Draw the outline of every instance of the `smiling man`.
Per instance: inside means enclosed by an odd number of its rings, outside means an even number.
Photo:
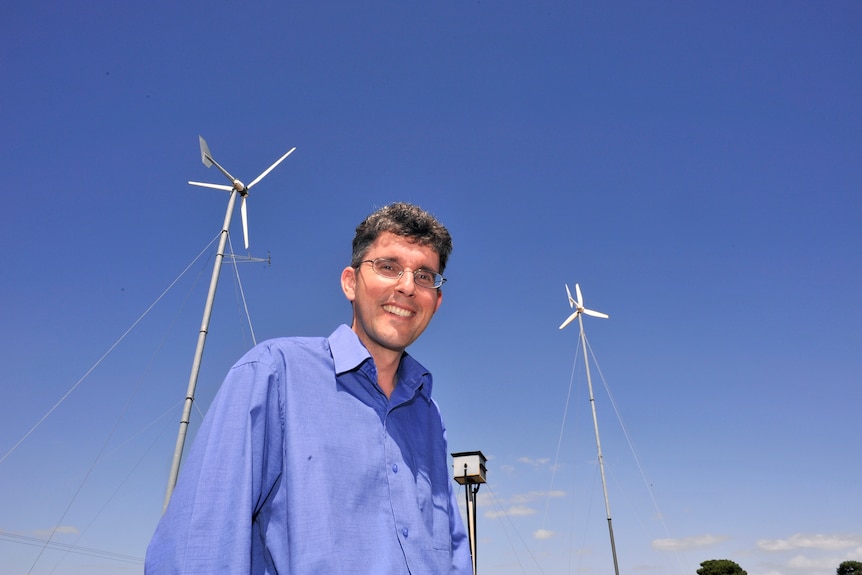
[[[405,351],[424,331],[442,302],[443,272],[453,245],[448,230],[431,215],[411,204],[394,203],[370,215],[356,228],[351,264],[341,273],[341,286],[353,309],[352,326],[342,325],[327,338],[279,338],[257,345],[231,369],[204,421],[183,468],[169,505],[148,548],[145,572],[149,575],[172,574],[460,574],[473,573],[470,554],[449,471],[445,428],[436,403],[431,399],[432,375]]]

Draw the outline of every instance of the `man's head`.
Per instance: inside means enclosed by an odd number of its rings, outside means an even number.
[[[342,288],[353,309],[353,329],[378,363],[386,357],[397,358],[425,330],[442,302],[442,291],[437,287],[423,286],[423,279],[442,272],[452,248],[451,238],[446,228],[428,213],[411,204],[397,203],[385,207],[372,214],[358,226],[353,244],[352,264],[343,270],[341,278]]]
[[[388,205],[374,212],[357,226],[353,244],[351,266],[355,268],[366,258],[368,250],[381,233],[388,232],[420,245],[430,247],[439,256],[440,264],[439,273],[443,273],[452,249],[452,241],[449,232],[434,216],[417,206],[408,203],[397,202]]]

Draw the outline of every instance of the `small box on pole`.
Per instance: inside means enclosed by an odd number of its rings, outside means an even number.
[[[468,452],[452,453],[453,461],[453,477],[460,485],[471,484],[481,484],[486,482],[486,459],[480,450],[472,452]]]

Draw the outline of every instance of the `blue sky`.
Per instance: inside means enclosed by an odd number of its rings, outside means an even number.
[[[205,136],[218,162],[247,182],[294,145],[298,150],[253,190],[249,200],[251,255],[271,258],[271,265],[242,263],[238,273],[257,340],[284,335],[326,335],[351,316],[338,284],[355,225],[370,211],[392,201],[418,202],[449,226],[455,241],[442,308],[411,352],[435,373],[435,395],[447,419],[451,451],[482,450],[488,457],[488,484],[479,490],[479,572],[499,574],[613,573],[577,324],[557,330],[570,311],[563,284],[581,284],[587,306],[611,315],[585,321],[621,573],[692,574],[705,559],[732,558],[752,575],[830,575],[842,560],[862,560],[860,425],[862,358],[860,239],[862,226],[862,6],[855,2],[335,2],[325,3],[124,2],[50,3],[39,0],[7,7],[0,25],[0,70],[3,74],[0,161],[7,201],[0,220],[6,251],[0,287],[0,554],[5,574],[141,573],[144,550],[159,516],[213,257],[228,195],[187,185],[188,180],[225,183],[200,163],[197,135]],[[198,389],[198,406],[205,411],[227,369],[252,343],[233,267],[223,269]],[[233,250],[243,253],[238,221],[234,222]],[[74,391],[31,433],[35,424],[74,386]]]

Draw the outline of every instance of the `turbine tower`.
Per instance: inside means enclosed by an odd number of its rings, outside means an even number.
[[[250,189],[259,182],[297,148],[292,148],[256,178],[247,186],[233,176],[214,160],[207,144],[203,137],[199,136],[202,163],[207,167],[215,166],[231,181],[231,186],[190,181],[188,184],[222,190],[230,192],[228,204],[223,224],[200,329],[181,420],[164,502],[163,511],[166,509],[177,481],[188,426],[194,400],[195,390],[200,368],[221,266],[223,260],[231,220],[237,195],[242,196],[241,211],[245,248],[248,249],[248,229],[246,200]]]
[[[611,549],[614,563],[615,575],[619,575],[619,571],[608,494],[606,479],[604,468],[595,403],[586,346],[585,332],[583,326],[583,315],[588,315],[599,318],[610,318],[607,314],[584,308],[582,294],[579,286],[576,282],[576,291],[577,301],[573,297],[567,284],[565,285],[570,307],[576,310],[559,326],[560,331],[577,318],[579,323],[581,344],[583,348],[589,394],[596,440],[598,459],[603,490],[610,538]]]

